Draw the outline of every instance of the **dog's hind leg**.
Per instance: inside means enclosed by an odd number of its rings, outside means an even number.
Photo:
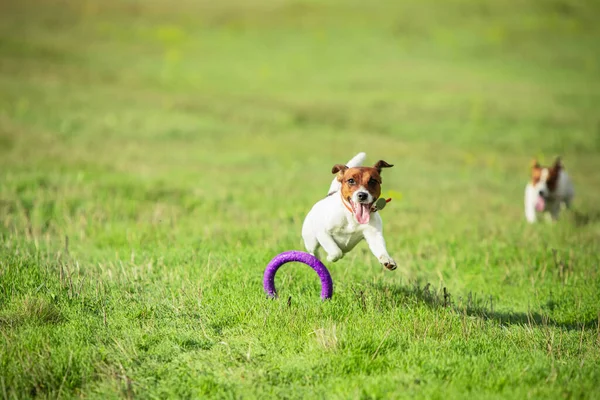
[[[570,210],[572,206],[573,196],[569,196],[565,198],[564,203],[565,208]]]
[[[334,262],[342,258],[344,254],[332,237],[326,232],[322,232],[317,235],[317,239],[320,245],[327,253],[327,261]]]
[[[303,232],[303,238],[305,247],[308,253],[309,253],[314,256],[317,256],[317,251],[319,247],[319,243],[316,237],[316,236],[311,233],[307,232]]]
[[[559,215],[561,210],[561,202],[559,201],[555,201],[548,204],[547,207],[548,210],[552,221],[555,221],[559,219]]]

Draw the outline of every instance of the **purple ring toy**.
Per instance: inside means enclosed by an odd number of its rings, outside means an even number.
[[[331,298],[333,294],[333,283],[330,273],[322,262],[314,256],[308,253],[299,251],[286,251],[273,258],[266,267],[263,280],[264,289],[268,296],[272,298],[277,297],[277,294],[274,281],[275,275],[278,269],[283,265],[289,262],[300,262],[306,264],[316,271],[321,281],[322,290],[321,291],[321,297],[323,300]]]

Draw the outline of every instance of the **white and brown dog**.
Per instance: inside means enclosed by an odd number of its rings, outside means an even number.
[[[312,208],[304,220],[302,234],[307,251],[314,255],[320,246],[327,252],[327,261],[334,262],[340,259],[357,245],[361,240],[365,239],[369,246],[371,251],[383,266],[390,270],[396,269],[397,265],[387,252],[382,230],[382,220],[374,205],[381,193],[381,169],[394,166],[382,160],[378,161],[373,167],[365,167],[361,166],[365,159],[365,153],[359,153],[345,165],[337,164],[333,166],[332,173],[337,174],[332,183],[327,197],[317,202]]]
[[[536,212],[548,212],[553,220],[558,219],[563,204],[569,209],[574,195],[574,189],[571,181],[561,162],[560,158],[557,158],[551,167],[542,167],[538,161],[534,159],[531,164],[531,180],[527,185],[525,191],[525,215],[528,222],[532,223],[536,222]]]

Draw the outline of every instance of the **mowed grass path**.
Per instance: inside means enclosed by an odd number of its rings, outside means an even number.
[[[0,398],[52,397],[121,398],[599,398],[600,366],[600,36],[598,3],[591,1],[405,1],[401,2],[252,0],[244,1],[7,1],[0,5]],[[327,193],[332,164],[344,162],[359,151],[366,151],[372,163],[381,158],[396,166],[383,172],[384,190],[395,198],[383,212],[388,249],[399,265],[397,272],[384,271],[363,244],[337,263],[328,265],[334,280],[334,299],[321,303],[317,275],[304,265],[287,265],[277,275],[280,300],[268,301],[262,291],[262,273],[267,262],[280,251],[303,248],[300,236],[302,220],[312,204]],[[521,209],[531,156],[550,162],[560,154],[577,187],[576,209],[554,224],[525,225]]]

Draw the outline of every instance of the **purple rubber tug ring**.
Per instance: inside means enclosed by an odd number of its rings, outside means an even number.
[[[289,262],[300,262],[306,264],[316,271],[321,281],[321,297],[323,300],[331,298],[333,294],[333,284],[331,276],[325,265],[321,261],[311,254],[299,251],[286,251],[273,258],[266,267],[263,280],[264,289],[268,296],[272,298],[277,297],[277,294],[274,281],[275,275],[278,269],[283,265]]]

